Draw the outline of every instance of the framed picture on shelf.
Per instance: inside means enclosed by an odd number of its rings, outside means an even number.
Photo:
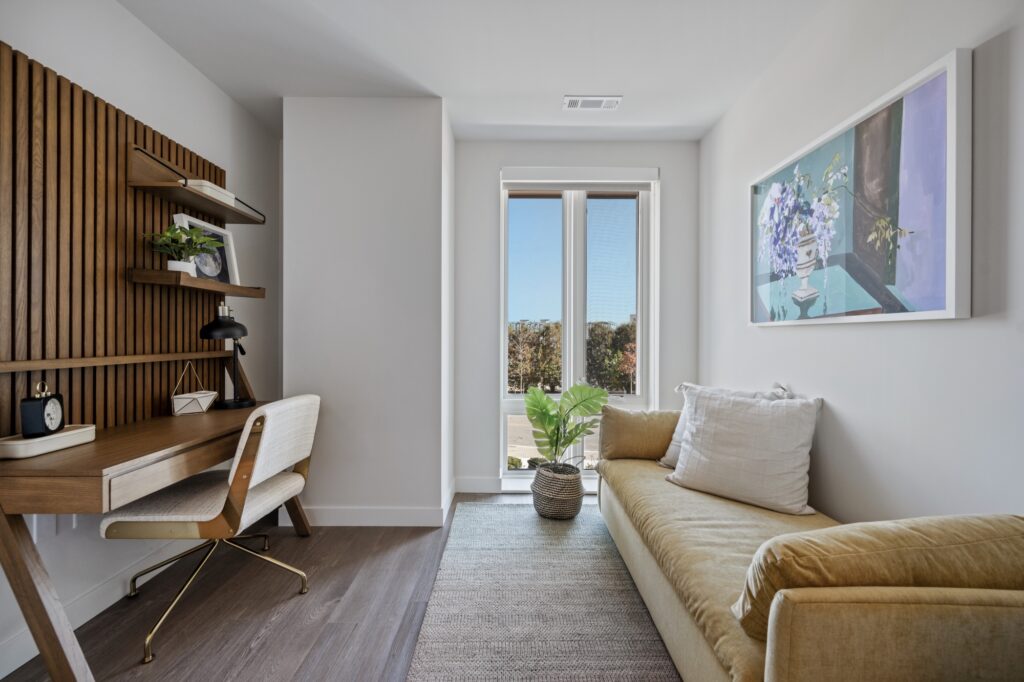
[[[755,325],[775,325],[963,318],[970,316],[971,214],[971,51],[958,49],[857,113],[754,181],[750,187],[750,322]]]
[[[229,231],[183,213],[173,215],[174,223],[182,227],[191,228],[201,228],[207,236],[213,237],[224,243],[215,254],[202,254],[195,257],[196,271],[197,277],[238,285],[241,283],[232,236]]]

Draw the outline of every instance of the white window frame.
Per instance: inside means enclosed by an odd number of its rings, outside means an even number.
[[[561,194],[563,211],[562,387],[569,386],[585,377],[570,375],[573,367],[585,373],[586,353],[586,205],[587,193],[636,192],[638,196],[637,294],[637,394],[630,396],[610,396],[610,404],[631,409],[657,409],[659,400],[658,371],[658,338],[660,235],[660,186],[658,169],[638,168],[532,168],[503,168],[500,174],[500,253],[499,258],[500,288],[499,411],[500,421],[498,449],[499,476],[506,477],[529,475],[526,471],[508,471],[506,458],[507,416],[525,414],[523,395],[507,393],[508,229],[508,202],[510,195],[519,191]],[[582,454],[583,444],[573,445],[571,456]]]

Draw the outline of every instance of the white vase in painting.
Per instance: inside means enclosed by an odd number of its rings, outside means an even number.
[[[194,277],[197,275],[196,264],[192,261],[167,260],[167,270],[172,271],[183,272]]]
[[[798,261],[796,265],[796,274],[800,278],[801,286],[792,296],[795,303],[801,307],[801,312],[805,314],[807,309],[819,295],[818,290],[809,284],[809,278],[816,266],[818,255],[818,242],[813,233],[801,237],[797,245]]]

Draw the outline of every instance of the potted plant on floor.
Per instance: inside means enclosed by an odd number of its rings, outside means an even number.
[[[600,421],[594,417],[608,401],[608,392],[580,382],[563,392],[558,403],[538,387],[531,387],[524,398],[527,416],[533,428],[533,436],[538,450],[548,462],[538,465],[532,487],[534,508],[542,517],[554,519],[572,519],[579,513],[582,503],[583,489],[580,469],[565,458],[568,449],[584,437],[593,433]]]
[[[153,250],[168,256],[167,267],[168,271],[180,271],[195,277],[197,273],[194,258],[202,254],[215,254],[218,248],[222,247],[223,243],[215,238],[206,235],[201,227],[189,227],[173,224],[167,228],[164,232],[145,235],[150,239]]]

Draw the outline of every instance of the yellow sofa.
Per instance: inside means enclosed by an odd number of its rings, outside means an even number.
[[[598,466],[600,511],[681,676],[688,682],[711,680],[771,681],[1024,679],[1024,590],[917,587],[807,587],[780,590],[771,605],[766,642],[748,636],[730,609],[742,592],[748,567],[760,544],[778,535],[832,527],[839,524],[823,514],[791,516],[680,487],[664,480],[668,471],[651,459],[602,459]],[[600,437],[621,439],[624,434],[605,434],[606,425]],[[632,428],[620,420],[613,429]]]

